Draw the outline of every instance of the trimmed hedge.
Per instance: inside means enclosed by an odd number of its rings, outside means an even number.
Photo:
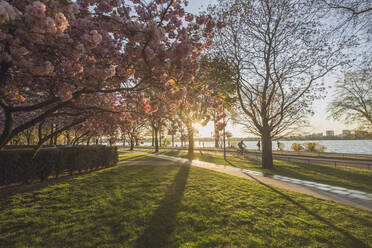
[[[68,171],[71,176],[76,170],[80,173],[83,171],[95,170],[101,167],[107,167],[114,166],[118,161],[117,147],[95,146],[78,146],[74,147],[42,148],[34,159],[34,149],[12,149],[0,151],[0,185],[7,185],[7,184],[20,182],[27,183],[36,179],[43,181],[53,174],[57,178],[60,174]]]

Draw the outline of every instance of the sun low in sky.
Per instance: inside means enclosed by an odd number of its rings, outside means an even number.
[[[213,122],[209,122],[206,126],[204,126],[199,123],[193,123],[193,126],[196,130],[197,131],[196,136],[201,138],[208,137],[212,137],[212,135],[214,131]]]

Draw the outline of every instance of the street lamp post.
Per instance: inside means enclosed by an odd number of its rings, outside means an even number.
[[[224,160],[226,160],[226,134],[225,130],[226,126],[225,114],[225,110],[223,107],[224,115],[224,124],[223,135],[223,139],[224,155]]]

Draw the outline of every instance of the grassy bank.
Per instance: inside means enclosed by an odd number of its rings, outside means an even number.
[[[264,186],[254,182],[194,167],[158,165],[159,166],[121,166],[94,173],[31,193],[14,195],[0,201],[0,247],[7,247],[365,247],[372,246],[372,239],[370,232],[372,213],[347,207],[334,203],[287,191]]]
[[[274,161],[275,167],[271,170],[265,170],[261,168],[261,161],[253,158],[252,159],[241,156],[236,156],[228,155],[226,160],[224,160],[223,155],[206,153],[195,152],[195,159],[208,162],[253,170],[263,172],[270,174],[274,174],[291,177],[299,179],[311,181],[358,190],[372,193],[372,170],[368,170],[348,167],[335,167],[328,165],[323,165],[299,163],[276,160]],[[158,154],[187,158],[187,153],[179,151],[160,151]],[[147,151],[145,150],[138,150],[139,151]]]

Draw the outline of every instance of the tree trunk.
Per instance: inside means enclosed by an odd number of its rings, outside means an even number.
[[[172,147],[174,147],[174,135],[172,133]]]
[[[223,144],[224,156],[224,160],[226,160],[226,133],[225,128],[224,126],[223,133]]]
[[[52,122],[50,125],[50,131],[51,129],[50,133],[52,134],[54,131],[54,126]],[[53,145],[54,142],[53,137],[54,136],[51,136],[49,141],[49,145]]]
[[[262,139],[262,168],[267,169],[272,169],[273,167],[272,145],[272,139],[269,131],[264,131],[261,137]]]
[[[122,140],[123,144],[123,146],[124,148],[126,144],[126,140],[124,139]]]
[[[26,133],[26,135],[27,145],[31,145],[32,131],[30,133]]]
[[[155,131],[153,127],[152,128],[152,147],[154,147],[155,137],[154,139],[155,135]]]
[[[70,145],[71,143],[70,131],[66,131],[66,145]]]
[[[5,109],[3,108],[5,119],[5,124],[3,130],[2,128],[2,133],[0,136],[0,150],[4,148],[10,140],[12,136],[11,137],[12,130],[14,123],[14,116],[12,112],[7,108]]]
[[[134,145],[135,143],[134,138],[131,137],[130,140],[130,151],[133,151],[134,149]]]
[[[162,131],[160,126],[158,131],[159,139],[159,146],[162,147]]]
[[[219,132],[217,126],[216,115],[215,111],[213,115],[214,129],[214,136],[215,144],[215,148],[219,148]]]
[[[215,137],[215,148],[219,148],[219,132],[215,126],[214,137],[215,135],[214,139]]]
[[[57,134],[54,136],[53,137],[54,141],[53,139],[54,145],[57,145],[57,141],[59,136],[59,134]]]
[[[159,152],[159,148],[158,133],[158,129],[154,127],[154,139],[155,151],[156,153]]]
[[[191,160],[194,156],[194,130],[190,122],[190,126],[189,124],[187,128],[188,134],[188,156]]]
[[[215,124],[214,129],[214,136],[215,144],[215,148],[219,148],[219,132]]]
[[[42,130],[44,122],[43,121],[39,123],[38,130],[38,143],[39,145],[42,140]]]

